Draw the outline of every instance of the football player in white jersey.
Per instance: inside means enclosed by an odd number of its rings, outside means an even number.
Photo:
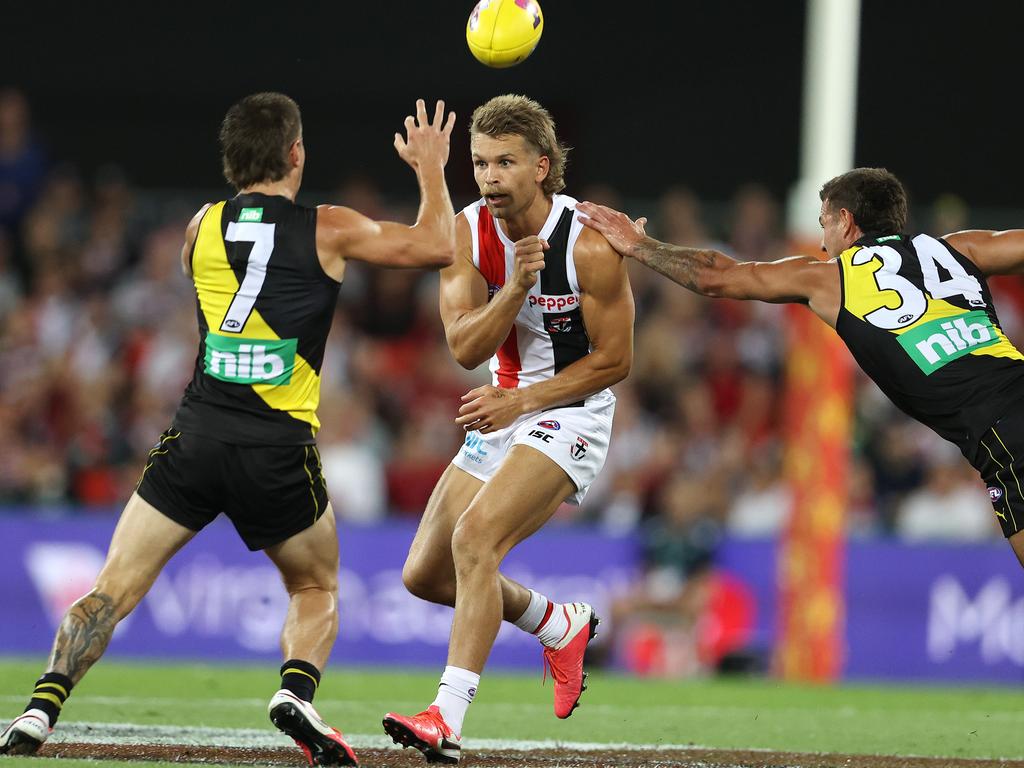
[[[456,421],[467,431],[466,442],[433,491],[406,562],[402,577],[408,589],[420,598],[455,607],[447,664],[433,705],[416,716],[386,715],[383,726],[396,742],[421,749],[430,761],[458,763],[463,719],[503,618],[538,637],[554,680],[555,714],[564,719],[572,713],[586,685],[582,658],[599,620],[586,603],[557,603],[504,577],[498,570],[506,553],[545,524],[562,502],[579,503],[602,467],[608,449],[615,398],[607,388],[625,378],[631,366],[634,305],[623,261],[600,234],[583,226],[575,212],[576,201],[562,194],[566,150],[559,142],[549,112],[523,95],[495,97],[474,112],[470,133],[474,172],[482,197],[458,215],[456,262],[442,272],[440,304],[448,344],[457,361],[469,370],[491,360],[492,383],[466,393]]]

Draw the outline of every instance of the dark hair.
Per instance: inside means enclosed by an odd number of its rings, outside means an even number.
[[[288,156],[290,146],[301,136],[301,117],[298,105],[290,97],[279,93],[267,92],[250,95],[235,103],[228,111],[222,123],[219,136],[222,150],[223,173],[226,180],[238,190],[262,182],[274,182],[284,178],[290,170]]]
[[[843,207],[850,211],[857,225],[864,233],[891,234],[903,232],[907,223],[908,209],[907,196],[903,185],[895,175],[883,168],[858,168],[835,177],[824,184],[819,192],[820,200],[826,201],[830,210],[836,212]]]
[[[514,135],[522,137],[538,151],[540,155],[549,157],[549,173],[542,182],[542,189],[547,196],[556,193],[565,188],[564,176],[569,148],[558,140],[554,122],[549,112],[537,102],[522,95],[508,94],[494,97],[473,112],[469,132],[495,137]]]

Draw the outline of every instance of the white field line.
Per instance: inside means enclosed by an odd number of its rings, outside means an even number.
[[[213,728],[142,725],[127,723],[95,723],[75,722],[59,725],[48,741],[55,743],[153,744],[250,748],[291,747],[293,742],[283,734],[270,730]],[[612,749],[626,751],[694,750],[708,748],[694,745],[604,743],[539,740],[472,739],[468,746],[477,750],[515,750],[522,751],[560,749],[586,752]],[[354,748],[385,749],[401,749],[386,735],[346,734],[346,739]]]
[[[258,708],[265,707],[268,699],[245,697],[232,698],[105,696],[88,695],[75,698],[76,703],[136,707],[141,706],[174,708],[185,706],[193,708],[243,707]],[[724,717],[737,718],[813,712],[819,718],[830,713],[816,707],[740,706],[688,705],[684,704],[637,704],[630,707],[635,710],[652,709],[663,715],[682,717]],[[343,712],[373,708],[380,709],[381,713],[422,708],[422,701],[380,700],[362,700],[355,702],[322,698],[317,701],[317,707],[322,713]],[[952,712],[941,710],[914,710],[915,717],[936,718],[953,715],[960,721],[966,720],[1014,722],[1024,724],[1024,711]],[[846,706],[830,711],[834,715],[845,718],[890,717],[894,712],[888,709]],[[491,710],[510,712],[536,712],[545,714],[550,711],[550,704],[488,702],[482,705]],[[587,713],[621,714],[621,706],[589,703],[584,705]],[[24,704],[25,695],[0,695],[0,703]]]

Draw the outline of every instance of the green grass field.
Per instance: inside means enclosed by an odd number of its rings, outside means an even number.
[[[855,686],[817,687],[786,685],[770,680],[655,681],[631,679],[605,674],[593,675],[581,707],[569,721],[557,721],[551,712],[551,682],[543,689],[539,665],[536,676],[486,674],[464,730],[470,738],[649,744],[689,744],[721,748],[987,758],[1024,758],[1024,697],[1012,689]],[[62,722],[97,722],[268,729],[264,706],[276,685],[275,666],[164,665],[102,661],[76,689],[63,714]],[[431,701],[437,681],[434,671],[346,669],[329,668],[316,701],[320,714],[349,734],[381,735],[380,718],[386,710],[417,712]],[[40,661],[0,660],[0,722],[18,713],[39,671]],[[28,758],[4,758],[4,768],[31,764]],[[82,762],[96,768],[97,761]]]

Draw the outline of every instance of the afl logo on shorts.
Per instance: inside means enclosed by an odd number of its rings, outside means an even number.
[[[542,420],[544,421],[537,422],[537,426],[547,429],[556,431],[560,429],[560,422],[553,420]]]
[[[998,503],[1002,499],[1003,495],[1003,489],[996,487],[991,487],[991,486],[987,488],[988,492],[990,498],[993,503]]]
[[[577,437],[575,444],[570,447],[570,454],[574,460],[580,461],[586,454],[589,444],[583,437]]]

